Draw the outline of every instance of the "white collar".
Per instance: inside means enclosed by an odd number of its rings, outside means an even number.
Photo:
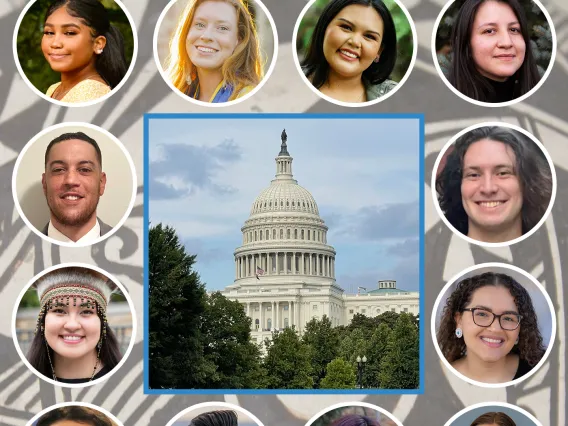
[[[52,238],[58,241],[65,242],[78,243],[93,242],[100,238],[101,232],[100,224],[97,218],[95,225],[84,235],[80,239],[76,241],[72,240],[55,228],[50,220],[47,233],[48,237]]]

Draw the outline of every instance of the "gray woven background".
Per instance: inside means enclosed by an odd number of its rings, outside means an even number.
[[[22,81],[13,62],[12,41],[14,25],[26,2],[18,0],[0,0],[0,304],[0,425],[23,425],[42,409],[55,403],[74,400],[94,403],[109,410],[126,425],[164,425],[181,410],[199,402],[221,400],[237,403],[251,411],[267,426],[299,426],[321,409],[338,402],[360,400],[376,404],[392,412],[407,426],[444,425],[451,416],[466,406],[483,401],[504,401],[521,406],[536,416],[544,426],[565,425],[566,390],[565,301],[561,260],[567,258],[568,210],[568,113],[566,107],[568,4],[565,0],[543,1],[553,19],[557,31],[559,48],[552,73],[539,91],[524,102],[511,107],[488,109],[471,105],[455,96],[439,79],[433,66],[430,45],[433,24],[445,1],[403,0],[415,21],[419,41],[417,62],[409,79],[397,93],[385,102],[362,110],[347,109],[323,102],[305,87],[293,64],[291,42],[293,27],[306,0],[265,0],[279,30],[279,53],[276,68],[267,84],[252,98],[234,107],[214,110],[196,107],[173,94],[157,72],[152,51],[152,37],[157,19],[167,1],[161,0],[125,0],[138,28],[139,48],[135,69],[126,85],[108,101],[91,107],[71,109],[55,106],[35,95]],[[142,115],[146,112],[413,112],[426,113],[425,175],[426,237],[425,311],[420,315],[425,321],[425,394],[416,396],[266,395],[223,395],[151,396],[143,394],[142,374],[142,216],[143,136]],[[447,140],[463,128],[479,122],[500,120],[517,124],[533,133],[548,149],[555,163],[559,188],[552,214],[542,228],[527,240],[510,248],[486,249],[470,245],[452,234],[437,217],[432,203],[429,182],[436,155]],[[429,323],[433,304],[439,291],[450,277],[468,266],[489,261],[513,263],[531,273],[545,286],[556,308],[558,331],[553,351],[542,370],[520,385],[504,389],[485,389],[466,384],[445,371],[432,346]],[[138,195],[134,210],[123,228],[109,239],[91,248],[68,249],[51,246],[29,231],[16,212],[11,191],[12,172],[18,154],[27,141],[43,128],[65,121],[86,121],[103,127],[120,139],[129,150],[136,164],[139,182]],[[39,380],[21,362],[12,342],[11,329],[12,308],[20,291],[33,276],[49,266],[68,261],[87,262],[99,266],[117,277],[129,290],[138,312],[138,334],[136,344],[125,365],[105,383],[80,390],[58,388]]]

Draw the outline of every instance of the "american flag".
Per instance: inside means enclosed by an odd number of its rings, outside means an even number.
[[[256,271],[256,278],[259,279],[260,279],[259,277],[260,275],[264,275],[265,271],[261,268],[257,266]]]

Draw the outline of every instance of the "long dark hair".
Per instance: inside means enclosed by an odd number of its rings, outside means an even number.
[[[45,22],[50,15],[61,7],[65,7],[68,14],[81,20],[86,26],[90,27],[92,37],[104,36],[106,39],[106,44],[101,54],[96,55],[95,67],[100,76],[104,79],[111,88],[115,88],[123,78],[127,71],[127,62],[125,56],[124,42],[122,34],[115,26],[111,25],[107,11],[103,5],[97,0],[56,0],[49,7],[46,13]]]
[[[324,9],[316,24],[305,56],[301,64],[307,76],[311,78],[312,84],[318,89],[327,81],[329,73],[329,65],[323,53],[323,44],[326,30],[333,18],[345,7],[351,5],[357,5],[372,6],[382,18],[384,24],[383,37],[381,42],[380,59],[377,63],[373,62],[363,73],[363,78],[373,85],[379,84],[388,78],[395,66],[397,53],[396,32],[393,18],[384,3],[380,0],[331,0]]]
[[[538,327],[538,319],[529,294],[525,288],[510,276],[500,273],[489,272],[464,279],[458,283],[457,287],[447,299],[437,335],[438,344],[444,357],[451,363],[464,356],[466,352],[466,346],[463,338],[459,338],[454,334],[457,326],[455,315],[463,313],[466,306],[471,300],[473,293],[480,288],[487,286],[500,286],[506,288],[513,298],[518,311],[522,316],[518,343],[511,352],[518,354],[520,359],[524,360],[531,366],[535,366],[543,356],[545,351],[543,344],[543,339]]]
[[[48,346],[43,332],[41,331],[45,325],[45,316],[47,312],[47,304],[40,312],[36,332],[32,341],[26,357],[30,364],[40,373],[48,378],[52,378],[52,372],[49,359],[54,360],[54,352],[52,348]],[[97,307],[96,311],[101,323],[101,335],[106,326],[106,336],[104,337],[100,351],[100,361],[105,369],[111,370],[118,364],[122,357],[119,348],[119,344],[115,334],[105,321],[100,309]],[[49,350],[49,357],[47,352]]]
[[[552,171],[544,154],[535,143],[522,133],[506,127],[488,126],[475,129],[459,137],[453,146],[453,151],[447,156],[447,160],[436,181],[436,189],[440,208],[453,227],[464,235],[468,235],[468,217],[463,206],[461,194],[461,187],[464,155],[472,144],[484,139],[501,142],[510,147],[514,153],[516,162],[514,172],[519,180],[522,191],[523,201],[521,212],[522,218],[522,234],[528,232],[540,221],[547,209],[552,195]]]
[[[509,5],[518,19],[522,35],[526,46],[525,57],[521,66],[512,77],[516,82],[510,99],[515,99],[530,91],[536,85],[540,79],[536,63],[531,50],[528,23],[523,10],[518,0],[465,0],[456,17],[452,32],[452,60],[448,80],[459,92],[472,99],[485,102],[495,102],[496,92],[490,81],[479,73],[474,62],[471,47],[471,37],[473,24],[479,6],[486,1],[496,1]]]
[[[113,426],[116,424],[102,413],[89,407],[77,406],[67,406],[56,408],[44,414],[36,421],[35,426],[50,426],[61,421],[66,420],[75,421],[79,423],[91,426]]]

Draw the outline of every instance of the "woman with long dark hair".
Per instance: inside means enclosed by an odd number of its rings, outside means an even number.
[[[444,357],[457,371],[470,379],[485,383],[504,383],[520,378],[533,369],[544,356],[545,350],[538,324],[538,319],[530,296],[526,289],[508,274],[489,272],[463,279],[447,299],[437,333],[437,342]]]
[[[448,78],[450,83],[460,92],[471,99],[491,103],[498,103],[513,100],[529,92],[540,80],[536,63],[531,50],[528,24],[523,10],[518,0],[466,0],[458,12],[452,32],[452,60]]]
[[[327,96],[343,102],[354,103],[366,102],[379,98],[396,86],[395,82],[388,79],[396,64],[397,50],[396,32],[393,19],[388,9],[381,0],[331,0],[324,9],[316,24],[305,56],[301,63],[304,73],[314,87]]]
[[[116,337],[108,323],[106,315],[107,308],[114,285],[102,275],[89,269],[77,267],[67,267],[52,271],[41,277],[34,285],[37,290],[40,301],[40,310],[37,321],[36,332],[27,355],[28,361],[39,373],[56,381],[66,383],[83,383],[98,379],[112,370],[118,363],[122,357]]]
[[[55,0],[47,10],[44,25],[44,32],[41,44],[43,53],[51,68],[61,74],[61,81],[50,86],[45,95],[62,102],[73,103],[86,102],[103,96],[116,87],[125,76],[127,69],[127,62],[125,57],[123,36],[117,28],[110,23],[107,9],[97,0]]]

